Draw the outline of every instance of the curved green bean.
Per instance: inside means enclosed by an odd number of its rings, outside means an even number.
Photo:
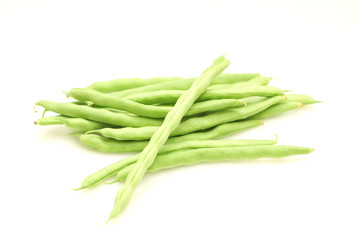
[[[166,144],[159,150],[159,154],[164,153],[172,152],[180,150],[186,150],[200,148],[213,148],[236,147],[252,146],[263,145],[271,145],[276,144],[276,140],[265,140],[243,139],[236,140],[191,140],[187,142],[178,143],[172,144]],[[113,176],[122,169],[127,166],[136,162],[138,158],[139,154],[123,159],[115,163],[111,164],[100,170],[88,176],[82,181],[81,186],[78,190],[91,187],[96,185]]]
[[[59,116],[54,116],[41,118],[35,121],[35,124],[44,126],[47,125],[63,125],[63,124],[70,129],[74,131],[81,132],[88,132],[93,130],[106,128],[111,127],[115,127],[114,125],[98,122],[93,121],[82,118],[77,118],[64,116],[62,115],[57,115]]]
[[[151,138],[149,143],[140,154],[138,160],[135,165],[129,173],[124,184],[119,191],[116,196],[113,210],[112,210],[108,221],[122,212],[126,208],[133,193],[138,185],[141,181],[146,171],[152,164],[159,150],[169,137],[171,132],[178,126],[183,117],[198,97],[205,92],[210,83],[231,63],[222,56],[216,59],[212,65],[204,71],[200,77],[195,80],[191,86],[178,100],[175,105],[166,116],[163,123]]]
[[[230,88],[234,88],[238,89],[242,87],[251,86],[263,86],[269,84],[271,78],[266,77],[262,76],[260,76],[249,80],[245,82],[239,82],[231,84],[219,84],[210,86],[207,91],[211,91],[216,90]]]
[[[181,77],[155,77],[153,78],[146,79],[140,78],[135,78],[115,79],[107,81],[100,81],[93,83],[86,88],[88,88],[96,90],[100,92],[107,93],[109,92],[120,91],[150,85],[170,81],[182,81],[185,79]]]
[[[255,115],[250,117],[249,119],[261,119],[268,118],[273,116],[278,115],[284,112],[299,108],[300,108],[305,104],[312,104],[321,102],[319,101],[318,101],[309,96],[300,94],[285,94],[284,96],[286,97],[286,101],[276,104],[261,112]]]
[[[206,92],[197,99],[198,102],[209,100],[218,99],[227,99],[231,98],[238,99],[253,96],[258,96],[269,97],[279,95],[283,95],[283,91],[277,87],[271,86],[253,86],[249,85],[238,89],[228,88],[210,91]],[[184,91],[178,90],[163,90],[161,91],[151,92],[147,92],[139,93],[127,96],[126,98],[133,101],[145,104],[156,104],[158,103],[163,104],[167,104],[176,102],[179,97],[184,93]]]
[[[54,102],[46,100],[40,100],[37,104],[48,110],[64,115],[72,117],[84,118],[86,119],[113,125],[120,126],[140,127],[145,126],[159,126],[162,124],[162,120],[130,115],[123,113],[116,113],[103,109],[89,107],[87,106],[79,105],[67,102],[64,103]]]
[[[145,79],[141,78],[133,78],[117,79],[106,81],[99,81],[92,84],[87,87],[104,93],[114,92],[119,91],[136,88],[166,82],[185,81],[184,89],[187,89],[196,78],[185,79],[181,77],[156,77],[154,78]],[[260,73],[222,73],[216,78],[212,84],[231,84],[236,82],[240,82],[247,81],[253,78],[260,76]],[[140,92],[144,90],[143,88]]]
[[[43,117],[35,121],[34,122],[35,125],[47,126],[50,125],[60,125],[64,124],[63,119],[64,118],[68,118],[65,116],[59,115],[57,116]]]
[[[81,143],[85,146],[92,149],[103,152],[110,153],[137,152],[142,151],[147,144],[149,140],[153,134],[153,132],[150,133],[148,138],[144,139],[144,135],[139,135],[137,141],[127,141],[126,130],[124,135],[123,140],[119,140],[108,138],[95,134],[83,134],[77,135]],[[259,120],[251,120],[234,122],[220,125],[206,131],[202,131],[196,132],[181,136],[173,137],[169,138],[166,143],[167,144],[177,143],[186,141],[197,140],[204,140],[215,139],[221,137],[227,136],[250,128],[258,126],[263,124],[263,120]],[[131,138],[136,138],[133,134]]]
[[[207,90],[208,91],[223,89],[230,88],[234,88],[239,89],[239,88],[251,85],[259,86],[263,85],[267,85],[270,81],[272,79],[267,77],[261,76],[259,76],[244,82],[238,82],[230,84],[219,84],[210,86]]]
[[[188,78],[190,79],[185,79],[170,81],[166,81],[155,84],[146,85],[139,87],[125,90],[121,91],[111,91],[110,94],[119,97],[123,97],[128,96],[132,94],[138,93],[151,92],[161,90],[188,90],[196,78]],[[261,75],[257,73],[243,74],[234,73],[230,74],[222,74],[217,77],[211,84],[231,84],[231,83],[247,81],[253,78],[260,76]]]
[[[302,102],[304,105],[317,103],[321,103],[321,101],[318,101],[313,98],[310,96],[302,94],[285,94],[286,98],[287,96],[287,101],[289,101]]]
[[[88,148],[96,150],[101,152],[112,153],[133,153],[141,151],[146,147],[149,142],[148,140],[144,141],[120,141],[112,139],[102,137],[102,136],[95,134],[81,134],[77,135],[81,143]]]
[[[210,113],[204,116],[198,117],[194,117],[186,120],[180,123],[178,127],[172,132],[173,136],[180,135],[188,134],[188,133],[200,130],[206,129],[225,123],[239,120],[247,118],[266,109],[275,104],[281,102],[285,100],[285,96],[277,96],[252,104],[248,105],[244,107],[233,109],[227,109],[227,110]]]
[[[294,146],[280,145],[262,145],[258,146],[229,147],[209,148],[202,148],[170,152],[166,154],[162,154],[157,156],[153,164],[147,169],[146,173],[149,173],[172,168],[203,163],[211,163],[215,162],[232,161],[251,160],[265,158],[279,158],[291,156],[308,154],[314,151],[312,148]],[[124,181],[129,173],[136,164],[128,164],[117,173],[116,180],[119,181]]]
[[[303,103],[299,102],[286,101],[281,103],[276,104],[261,112],[250,117],[248,118],[251,119],[261,119],[273,117],[273,116],[278,115],[284,112],[299,108],[303,106]]]
[[[107,94],[102,93],[91,89],[84,89],[74,88],[69,91],[71,96],[80,101],[90,101],[98,106],[102,106],[122,110],[141,116],[156,118],[164,118],[168,112],[172,109],[172,107],[166,106],[162,106],[146,105],[133,101],[124,98],[120,98]],[[220,99],[215,101],[215,100],[198,103],[194,104],[189,110],[186,114],[186,116],[189,116],[210,111],[215,111],[235,107],[239,107],[241,102],[240,100],[230,99]]]

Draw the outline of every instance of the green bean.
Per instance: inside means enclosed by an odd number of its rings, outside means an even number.
[[[148,140],[144,141],[120,141],[112,139],[105,138],[99,135],[93,134],[81,134],[77,135],[81,143],[88,148],[97,150],[101,152],[112,153],[133,153],[138,152],[143,150],[149,142]]]
[[[228,88],[234,88],[238,89],[241,87],[252,85],[259,86],[263,85],[267,85],[270,82],[271,78],[265,77],[263,76],[259,76],[244,82],[239,82],[231,84],[219,84],[210,86],[207,90],[208,91],[223,89]]]
[[[173,151],[201,148],[213,148],[236,147],[252,146],[261,145],[271,145],[276,144],[276,140],[265,140],[243,139],[236,140],[191,140],[186,142],[171,144],[166,144],[159,150],[159,154],[162,153],[175,152]],[[139,154],[123,159],[104,168],[86,177],[81,183],[81,187],[76,190],[92,187],[115,175],[118,172],[125,167],[136,162],[138,158]]]
[[[45,117],[43,117],[35,121],[34,122],[35,125],[47,126],[50,125],[60,125],[64,124],[62,119],[67,117],[60,115],[57,116]]]
[[[186,120],[181,123],[173,132],[173,136],[187,134],[196,131],[206,129],[225,123],[239,120],[247,118],[260,112],[277,103],[281,102],[285,100],[284,96],[277,96],[252,104],[245,107],[233,109],[228,109],[223,111],[213,112],[201,117],[194,117]]]
[[[185,79],[180,77],[154,77],[156,78],[145,79],[139,78],[117,79],[112,80],[108,81],[99,81],[92,84],[87,87],[104,93],[119,91],[136,88],[166,82],[173,82],[177,81],[181,82],[185,81],[184,89],[187,89],[196,78]],[[222,73],[214,80],[213,84],[231,84],[231,83],[247,81],[261,75],[258,73],[249,73],[245,74],[241,73]],[[140,92],[144,90],[143,88]]]
[[[285,94],[286,99],[287,98],[284,102],[276,104],[261,112],[249,118],[250,119],[262,119],[271,117],[282,113],[288,111],[302,107],[305,104],[311,104],[318,103],[320,102],[315,100],[311,97],[306,95],[294,94]]]
[[[110,153],[133,152],[138,152],[143,150],[148,143],[148,139],[150,139],[153,134],[153,132],[150,133],[148,138],[144,139],[144,135],[139,135],[137,140],[143,140],[141,141],[123,141],[130,137],[126,137],[126,131],[123,131],[124,135],[123,140],[117,140],[109,138],[105,138],[99,135],[93,134],[85,134],[77,135],[81,143],[85,146],[92,149],[103,152]],[[202,131],[196,132],[181,136],[176,137],[172,137],[167,140],[166,144],[178,143],[181,142],[195,140],[204,140],[215,139],[221,137],[227,136],[231,134],[240,132],[250,128],[258,126],[263,124],[263,120],[259,120],[255,119],[257,120],[241,121],[223,124],[215,127],[206,131]],[[132,135],[133,140],[136,136]]]
[[[101,129],[109,127],[116,127],[113,125],[107,124],[93,121],[81,118],[77,118],[69,117],[61,115],[57,115],[59,116],[54,116],[41,118],[36,121],[35,120],[35,124],[42,125],[61,125],[63,124],[70,129],[74,131],[81,132],[88,132],[92,130]]]
[[[260,96],[269,97],[273,96],[282,95],[285,93],[282,90],[276,87],[272,86],[258,86],[248,85],[250,86],[245,86],[238,89],[234,89],[230,87],[226,89],[222,89],[217,91],[208,91],[201,96],[199,97],[198,101],[201,101],[213,99],[234,98],[238,99],[253,96]]]
[[[229,88],[210,91],[208,91],[198,98],[197,101],[201,101],[217,99],[226,99],[233,98],[238,99],[253,96],[262,96],[267,97],[279,95],[283,95],[283,91],[277,87],[269,86],[247,86],[237,89],[232,89],[230,86]],[[179,97],[185,91],[177,90],[161,90],[163,91],[149,92],[139,93],[127,96],[126,98],[133,101],[145,104],[155,104],[159,103],[164,104],[172,103],[176,102]]]
[[[121,113],[116,113],[103,109],[94,108],[86,106],[69,103],[68,102],[64,103],[55,102],[44,100],[40,100],[37,104],[48,110],[61,114],[72,117],[84,118],[90,120],[109,124],[119,126],[128,126],[132,127],[151,126],[160,126],[163,121],[160,119],[155,119],[137,116],[132,116],[127,114]]]
[[[156,77],[154,78],[147,79],[137,78],[117,79],[106,81],[99,81],[92,84],[87,87],[88,88],[96,90],[100,92],[106,93],[111,92],[125,90],[149,85],[154,84],[170,81],[183,81],[184,79],[185,78],[177,77]]]
[[[160,106],[146,105],[123,98],[115,97],[111,95],[102,93],[91,89],[84,89],[74,88],[70,90],[70,95],[76,99],[82,101],[90,101],[97,105],[97,106],[101,106],[113,108],[126,111],[137,115],[155,118],[164,118],[168,112],[172,109],[172,107],[164,106]],[[231,99],[220,99],[216,101],[215,100],[194,104],[189,110],[186,114],[186,116],[189,116],[210,111],[214,111],[234,107],[239,107],[241,102],[239,100]]]
[[[113,91],[109,94],[119,97],[123,97],[128,96],[132,94],[138,93],[151,92],[161,90],[187,90],[191,86],[195,79],[194,77],[189,79],[185,79],[172,81],[166,81],[155,84],[147,85],[140,87],[125,90],[121,91]],[[226,84],[233,83],[241,81],[247,81],[260,75],[251,73],[249,74],[223,74],[217,77],[212,84]]]
[[[285,94],[286,98],[287,96],[287,101],[291,101],[302,102],[304,105],[317,103],[321,103],[321,101],[318,101],[307,95],[299,94]]]
[[[138,160],[135,165],[129,173],[124,184],[119,191],[116,196],[113,210],[112,210],[108,221],[118,215],[126,208],[133,193],[141,181],[146,171],[152,164],[159,150],[169,137],[171,132],[175,130],[183,117],[193,104],[198,97],[205,92],[210,83],[231,63],[222,56],[216,59],[212,65],[204,71],[200,77],[195,80],[191,86],[178,100],[175,105],[166,116],[163,123],[151,138],[149,143],[140,154]]]
[[[232,134],[238,133],[245,130],[262,125],[264,124],[263,120],[256,119],[254,120],[243,120],[227,123],[221,124],[212,128],[200,131],[193,132],[185,135],[174,137],[169,138],[167,141],[168,144],[177,143],[190,140],[202,140],[215,139],[228,136]]]
[[[265,158],[279,158],[291,156],[308,154],[314,151],[312,148],[294,146],[280,145],[268,146],[264,145],[262,146],[227,147],[219,148],[203,148],[180,151],[171,152],[167,154],[162,154],[157,156],[153,164],[147,169],[146,173],[149,173],[181,166],[193,165],[200,163],[210,163],[226,161],[232,161],[251,160]],[[129,173],[136,164],[129,164],[120,170],[117,175],[117,181],[124,181]]]
[[[299,108],[303,106],[304,105],[300,102],[284,101],[286,102],[276,104],[261,112],[250,117],[249,119],[261,119],[273,117],[273,116],[278,115],[284,112]]]

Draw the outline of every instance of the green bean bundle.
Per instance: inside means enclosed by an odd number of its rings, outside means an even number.
[[[91,84],[84,88],[72,88],[66,95],[76,100],[72,102],[55,102],[47,100],[41,100],[36,103],[47,111],[59,114],[54,116],[42,117],[33,123],[43,126],[54,125],[64,125],[76,133],[72,134],[87,148],[106,153],[115,153],[132,152],[136,154],[111,164],[84,178],[78,190],[92,187],[112,178],[109,183],[124,182],[117,194],[108,221],[120,214],[127,206],[135,190],[145,175],[162,170],[203,163],[250,160],[268,158],[279,158],[296,155],[303,155],[313,152],[313,148],[284,145],[277,145],[277,135],[275,140],[253,139],[220,139],[263,124],[263,120],[303,106],[320,102],[309,96],[301,94],[289,94],[280,88],[269,85],[271,79],[258,73],[222,73],[231,63],[221,55],[197,78],[170,77],[158,77],[146,79],[138,78],[121,78],[108,81],[99,81]]]

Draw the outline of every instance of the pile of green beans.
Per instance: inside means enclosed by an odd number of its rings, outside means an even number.
[[[307,147],[276,145],[277,140],[256,139],[221,139],[246,130],[263,125],[265,120],[305,106],[320,102],[307,95],[301,94],[290,94],[280,88],[270,85],[271,78],[262,76],[258,73],[223,73],[230,62],[222,55],[198,77],[191,78],[173,77],[157,77],[148,79],[134,78],[95,82],[83,88],[73,88],[66,92],[67,99],[63,102],[40,100],[34,105],[44,107],[44,115],[34,123],[41,126],[63,125],[72,131],[71,136],[77,138],[82,145],[89,149],[106,153],[137,153],[132,156],[111,164],[87,176],[76,190],[93,187],[107,180],[112,183],[125,182],[118,193],[109,220],[115,217],[124,210],[137,186],[145,174],[167,169],[195,164],[268,158],[278,158],[311,153],[313,149]],[[52,112],[52,116],[44,116],[46,112]],[[69,101],[69,97],[76,101]]]

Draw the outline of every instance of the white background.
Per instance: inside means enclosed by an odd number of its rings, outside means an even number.
[[[36,1],[0,0],[0,9],[1,149],[0,175],[1,191],[0,205],[1,239],[153,239],[360,239],[359,154],[359,112],[360,14],[359,0],[245,1],[69,1]],[[309,155],[282,159],[235,163],[204,164],[161,172],[146,177],[134,195],[126,211],[115,220],[104,226],[120,184],[102,185],[88,191],[70,191],[78,186],[85,176],[126,156],[121,154],[104,154],[89,150],[80,145],[74,136],[66,136],[71,132],[62,126],[40,127],[32,123],[42,115],[33,111],[34,103],[41,99],[67,101],[61,91],[84,86],[95,81],[125,77],[182,76],[187,77],[199,75],[215,58],[226,52],[231,64],[225,72],[258,72],[273,78],[272,85],[310,95],[326,103],[309,106],[265,121],[265,125],[239,134],[233,138],[273,138],[276,132],[279,137],[279,143],[313,147],[316,151]]]

